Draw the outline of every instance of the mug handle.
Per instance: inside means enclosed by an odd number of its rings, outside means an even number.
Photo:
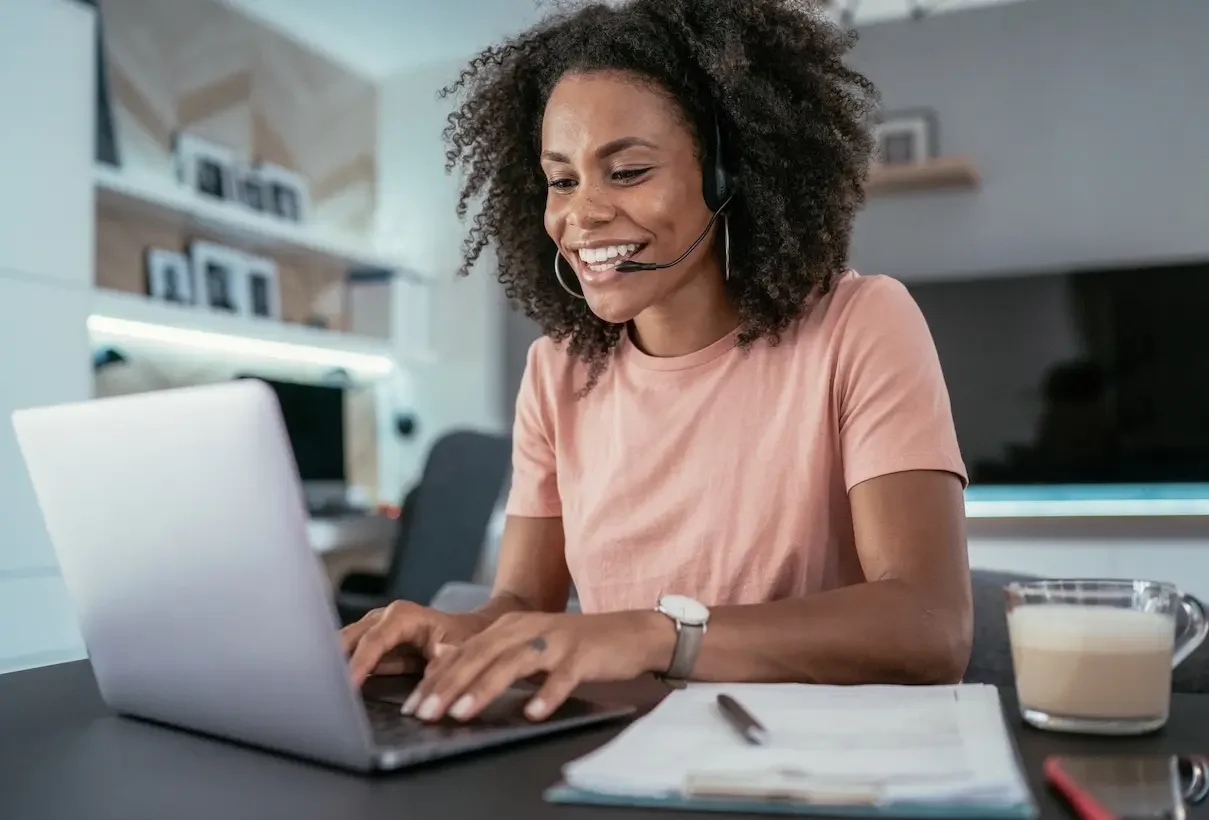
[[[1204,608],[1197,598],[1187,594],[1180,594],[1180,604],[1186,616],[1186,622],[1183,630],[1176,637],[1172,663],[1173,668],[1178,666],[1202,644],[1209,633],[1209,621]]]

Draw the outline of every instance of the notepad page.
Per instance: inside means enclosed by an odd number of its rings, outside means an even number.
[[[896,801],[979,800],[1014,803],[1028,797],[1027,785],[1018,766],[995,688],[981,685],[918,687],[882,686],[825,686],[790,684],[708,685],[678,690],[607,745],[565,767],[564,778],[572,787],[607,793],[648,796],[681,795],[689,779],[790,769],[833,783],[876,782],[888,799]],[[732,695],[768,729],[769,741],[763,746],[748,745],[722,717],[715,702],[721,691]]]

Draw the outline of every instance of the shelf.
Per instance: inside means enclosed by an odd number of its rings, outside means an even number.
[[[322,374],[340,368],[357,380],[374,381],[388,376],[396,369],[396,356],[386,341],[273,320],[225,315],[197,308],[156,301],[142,295],[95,288],[87,327],[94,342],[106,343],[124,351],[130,348],[153,348],[158,351],[173,350],[204,358],[217,356],[272,363],[292,369]]]
[[[1090,518],[1113,517],[1184,517],[1209,515],[1209,484],[1197,483],[1169,484],[1038,485],[1000,486],[970,486],[965,493],[967,518]]]
[[[401,268],[401,260],[374,252],[367,240],[321,232],[310,226],[291,223],[251,211],[236,203],[209,200],[170,180],[127,172],[100,163],[94,167],[94,180],[97,202],[157,218],[183,222],[211,234],[217,240],[267,253],[298,254],[321,258],[343,267],[372,267],[396,269]]]
[[[979,184],[979,175],[973,161],[967,157],[943,157],[916,164],[888,166],[876,166],[871,169],[865,185],[865,192],[870,197],[884,195],[950,189],[973,189]]]

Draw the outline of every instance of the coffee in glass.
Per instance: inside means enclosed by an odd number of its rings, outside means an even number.
[[[1167,722],[1173,669],[1203,642],[1209,629],[1201,603],[1169,584],[1149,581],[1107,580],[1048,580],[1012,583],[1006,587],[1008,625],[1018,698],[1023,719],[1040,729],[1101,734],[1137,734],[1158,729]]]

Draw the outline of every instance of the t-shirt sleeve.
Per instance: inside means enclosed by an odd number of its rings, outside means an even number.
[[[530,346],[517,398],[513,431],[512,473],[505,514],[525,517],[546,518],[560,517],[562,513],[561,501],[558,490],[556,453],[550,403],[543,382],[539,348],[543,340],[539,339]]]
[[[969,481],[957,441],[950,400],[933,338],[922,313],[905,286],[893,278],[879,276],[864,284],[848,306],[837,357],[838,408],[842,460],[847,489],[877,476],[909,470],[942,470],[958,475],[964,487]]]

